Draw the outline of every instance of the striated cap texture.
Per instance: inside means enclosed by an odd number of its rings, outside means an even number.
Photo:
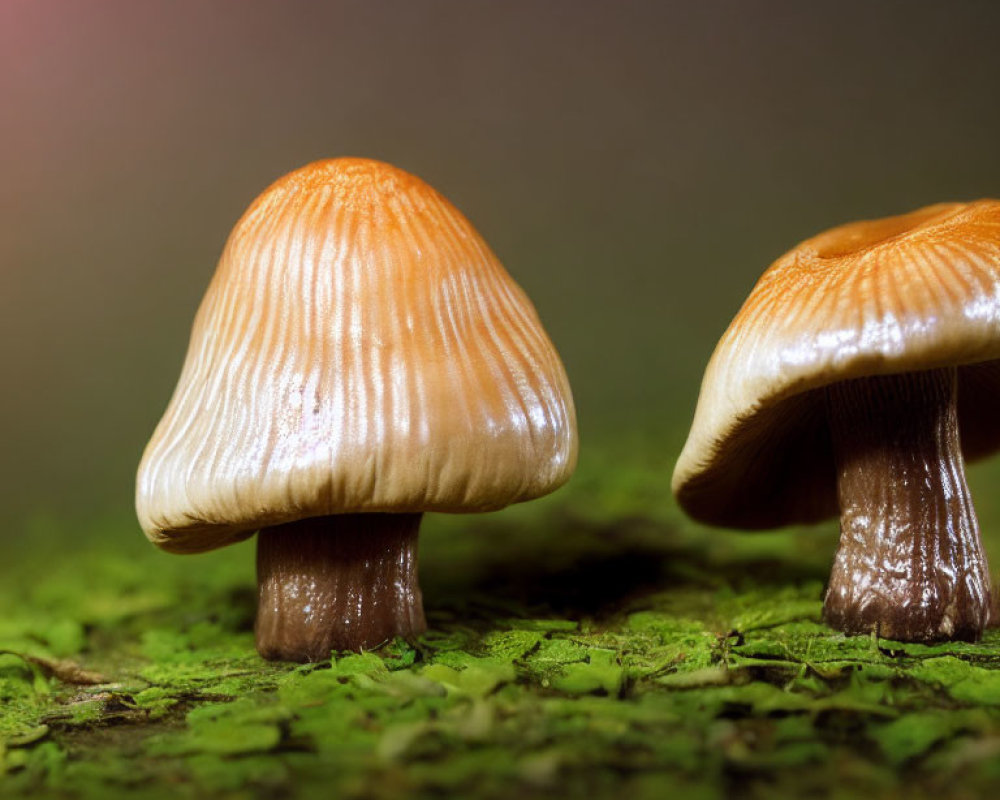
[[[248,536],[260,528],[314,516],[353,512],[484,511],[543,495],[565,482],[575,466],[577,445],[575,414],[566,373],[531,304],[468,221],[446,199],[416,177],[384,163],[361,159],[319,160],[280,179],[257,198],[233,230],[194,323],[188,352],[175,393],[143,456],[137,476],[137,513],[147,537],[169,551],[204,551]]]
[[[824,387],[841,380],[958,365],[958,407],[963,450],[967,458],[983,457],[1000,447],[1000,417],[994,410],[1000,395],[1000,212],[1000,201],[932,205],[905,215],[841,225],[804,242],[776,261],[763,275],[717,345],[706,370],[692,428],[674,472],[673,489],[682,507],[695,518],[712,524],[762,529],[797,522],[812,522],[837,513],[834,461],[826,421]]]

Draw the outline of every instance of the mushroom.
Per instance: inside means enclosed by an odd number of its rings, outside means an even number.
[[[251,204],[232,232],[197,316],[178,386],[142,457],[137,476],[137,515],[147,538],[171,553],[194,553],[238,542],[259,530],[257,648],[265,658],[298,661],[324,660],[334,649],[370,649],[395,636],[410,637],[426,628],[417,576],[417,533],[423,511],[483,512],[538,497],[565,483],[576,464],[576,416],[565,371],[531,304],[469,222],[448,201],[419,179],[387,164],[362,158],[315,161],[279,179]]]
[[[689,437],[677,463],[671,485],[680,504],[693,518],[715,525],[752,529],[816,522],[839,512],[841,537],[825,598],[824,615],[830,625],[850,634],[871,633],[902,641],[977,640],[990,619],[990,580],[963,464],[1000,448],[1000,423],[994,409],[1000,394],[1000,201],[932,205],[901,216],[842,225],[804,242],[776,261],[762,276],[718,344],[707,367]]]

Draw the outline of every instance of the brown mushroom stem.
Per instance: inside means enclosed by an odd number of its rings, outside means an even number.
[[[257,547],[258,603],[256,642],[259,653],[266,659],[304,662],[326,660],[335,649],[359,651],[374,648],[396,636],[410,637],[426,629],[417,572],[417,540],[421,513],[393,514],[373,513],[340,515],[312,518],[260,530]]]
[[[956,409],[957,375],[955,368],[851,380],[827,388],[827,406],[836,464],[842,535],[825,600],[825,618],[829,624],[852,635],[876,631],[880,636],[903,641],[978,640],[990,617],[990,581],[970,492],[965,480]]]

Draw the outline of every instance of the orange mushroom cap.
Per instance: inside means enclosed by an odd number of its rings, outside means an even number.
[[[951,366],[958,366],[958,409],[963,451],[968,459],[986,456],[1000,447],[1000,417],[993,411],[1000,393],[1000,207],[997,200],[932,205],[904,215],[840,226],[807,240],[780,258],[763,274],[716,347],[705,373],[691,432],[676,465],[672,485],[680,505],[695,518],[713,524],[746,528],[765,528],[816,521],[838,513],[834,461],[826,420],[824,387],[842,380]]]
[[[250,206],[231,234],[194,323],[188,352],[175,393],[143,456],[137,476],[137,513],[147,537],[165,549],[181,552],[203,551],[244,538],[258,529],[313,516],[358,512],[485,511],[546,494],[567,480],[575,465],[577,446],[574,408],[565,371],[531,304],[469,222],[449,202],[420,179],[387,164],[360,158],[314,162],[279,179]]]

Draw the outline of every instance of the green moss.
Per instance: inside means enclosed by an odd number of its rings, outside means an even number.
[[[512,796],[664,797],[937,796],[960,775],[967,797],[1000,791],[1000,631],[975,644],[912,645],[836,634],[820,620],[822,585],[835,538],[834,528],[755,535],[709,532],[685,521],[665,491],[667,465],[607,459],[549,500],[496,515],[427,519],[420,558],[430,629],[415,642],[393,641],[374,653],[341,654],[314,666],[262,662],[253,650],[253,570],[251,545],[184,559],[163,555],[144,544],[130,521],[91,531],[86,548],[3,576],[0,601],[9,612],[0,627],[0,797],[170,797],[351,797]]]

